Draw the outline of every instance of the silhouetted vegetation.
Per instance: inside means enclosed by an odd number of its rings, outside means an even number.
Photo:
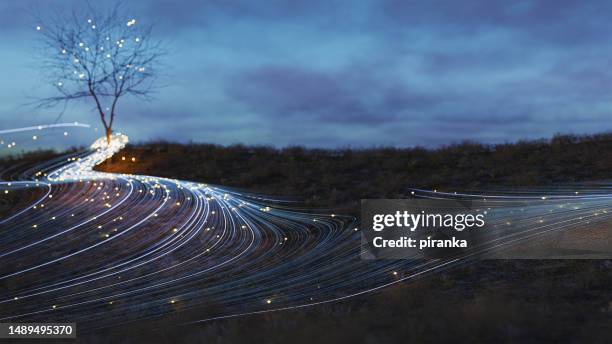
[[[179,313],[158,320],[159,327],[148,324],[130,324],[110,332],[100,331],[79,337],[83,342],[116,342],[297,343],[350,342],[354,343],[439,342],[582,342],[603,343],[612,338],[612,262],[608,261],[483,261],[444,272],[439,272],[368,295],[336,303],[297,310],[250,316],[186,326],[162,326],[175,323]],[[356,214],[359,199],[404,197],[409,186],[442,190],[461,190],[491,186],[534,186],[610,179],[612,168],[612,133],[589,136],[556,136],[550,140],[530,141],[489,146],[473,143],[465,143],[432,150],[421,148],[387,148],[326,150],[297,147],[278,149],[270,147],[228,146],[159,142],[131,145],[98,168],[106,171],[149,174],[235,187],[273,195],[283,195],[303,200],[308,206],[327,207]]]
[[[277,196],[291,196],[302,200],[308,205],[343,209],[354,212],[361,198],[400,198],[406,196],[408,187],[416,187],[443,190],[463,190],[488,186],[541,186],[557,183],[609,179],[612,168],[612,133],[589,136],[556,136],[550,140],[524,141],[512,144],[487,145],[466,143],[430,150],[419,148],[400,149],[387,147],[358,150],[345,149],[329,150],[294,147],[279,149],[263,146],[250,146],[236,145],[227,147],[209,144],[182,144],[166,142],[154,142],[130,146],[99,168],[104,171],[148,174],[236,187]],[[130,161],[133,156],[137,162]]]
[[[612,264],[608,261],[484,261],[385,290],[374,296],[370,295],[332,305],[319,306],[309,309],[238,318],[178,329],[169,328],[156,333],[156,338],[169,343],[178,338],[195,341],[204,339],[208,342],[265,342],[269,343],[354,342],[388,343],[395,342],[478,342],[491,341],[514,342],[604,342],[612,336],[612,300],[609,293],[612,282]],[[511,144],[485,145],[470,142],[435,149],[386,147],[358,150],[345,149],[328,150],[291,147],[282,149],[236,145],[227,147],[208,144],[184,144],[156,142],[130,146],[100,168],[108,171],[150,174],[236,187],[268,194],[290,196],[303,200],[307,205],[334,208],[357,214],[360,198],[390,198],[406,196],[409,187],[449,190],[462,190],[492,186],[534,186],[610,179],[612,168],[612,133],[589,136],[556,136],[549,140],[525,141]],[[150,333],[143,331],[140,338],[152,338]]]

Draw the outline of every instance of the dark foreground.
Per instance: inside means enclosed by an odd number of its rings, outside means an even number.
[[[487,261],[425,276],[419,279],[369,295],[342,302],[305,309],[249,316],[180,327],[163,327],[164,318],[155,326],[130,326],[92,334],[80,339],[85,342],[149,342],[264,343],[359,342],[374,343],[417,342],[608,342],[612,335],[612,262],[608,261]],[[492,186],[540,186],[563,183],[609,180],[612,172],[612,134],[587,137],[557,137],[549,141],[525,142],[492,147],[475,144],[463,144],[437,150],[384,148],[365,150],[312,150],[301,148],[274,149],[267,147],[184,145],[160,142],[131,146],[100,167],[101,170],[163,176],[242,188],[257,192],[303,200],[306,205],[357,214],[359,198],[404,197],[408,187],[435,188],[439,190],[462,190]],[[40,160],[54,154],[42,152],[15,160],[0,162],[3,179],[9,177],[12,166]]]
[[[296,310],[249,316],[180,327],[134,327],[129,325],[111,332],[100,332],[81,339],[89,343],[123,342],[188,343],[423,343],[446,342],[469,343],[489,342],[508,343],[608,343],[612,335],[610,286],[612,286],[612,264],[608,261],[521,261],[517,262],[486,262],[431,275],[369,295],[338,303]]]

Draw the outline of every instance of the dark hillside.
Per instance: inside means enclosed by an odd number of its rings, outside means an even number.
[[[234,145],[226,147],[208,144],[181,144],[165,142],[155,142],[129,146],[98,169],[106,171],[148,174],[236,187],[277,196],[291,196],[304,201],[307,205],[349,209],[354,210],[360,198],[391,198],[405,196],[407,187],[462,190],[492,186],[542,186],[558,183],[610,179],[612,175],[612,133],[590,136],[556,136],[550,140],[530,141],[489,146],[473,143],[466,143],[430,150],[419,148],[376,148],[360,150],[341,149],[337,150],[308,149],[300,147],[277,149],[271,147]]]

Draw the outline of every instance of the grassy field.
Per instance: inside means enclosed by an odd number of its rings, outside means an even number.
[[[403,341],[418,342],[448,341],[551,342],[607,342],[612,335],[612,261],[484,261],[437,274],[385,290],[377,294],[340,303],[303,310],[234,319],[180,329],[167,329],[162,335],[169,342],[177,336],[193,340],[204,338],[213,342],[365,342],[378,343]],[[304,201],[306,206],[327,208],[357,215],[360,198],[392,198],[405,196],[409,187],[449,190],[510,186],[535,186],[609,180],[612,172],[612,133],[592,136],[557,136],[550,140],[531,141],[489,146],[467,143],[430,150],[419,148],[404,149],[390,148],[324,150],[295,147],[281,149],[235,145],[227,147],[205,144],[183,144],[156,142],[130,146],[99,168],[106,171],[150,174],[230,186],[277,196],[281,195]]]
[[[593,136],[558,136],[550,140],[531,141],[490,146],[467,143],[430,150],[419,148],[402,149],[385,147],[360,150],[343,149],[335,150],[308,149],[300,147],[278,149],[262,146],[220,146],[208,144],[181,144],[165,142],[155,142],[129,146],[98,169],[106,171],[148,174],[229,186],[276,196],[288,196],[302,201],[309,206],[356,209],[361,198],[402,198],[410,187],[444,190],[462,190],[492,186],[541,186],[559,183],[610,179],[612,168],[612,133]]]
[[[129,335],[136,339],[169,343],[180,341],[215,343],[282,343],[343,342],[387,343],[396,342],[582,342],[605,343],[612,337],[612,262],[606,260],[563,261],[485,261],[426,276],[373,294],[338,303],[299,310],[244,317],[182,327],[160,327],[152,332],[150,326],[118,328],[111,333],[95,333],[83,339],[89,342],[120,342]],[[131,145],[107,162],[99,166],[99,170],[156,175],[223,185],[302,201],[305,206],[331,209],[357,215],[360,198],[402,198],[410,187],[444,190],[462,190],[492,186],[540,186],[565,183],[609,180],[612,173],[612,134],[581,137],[559,136],[552,139],[491,146],[468,143],[431,150],[421,148],[403,149],[390,148],[323,150],[297,147],[278,149],[269,147],[229,146],[159,142]],[[11,170],[55,155],[51,152],[39,152],[16,159],[0,161],[4,178],[11,177]]]

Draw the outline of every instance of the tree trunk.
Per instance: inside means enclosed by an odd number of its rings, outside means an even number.
[[[107,144],[110,145],[111,139],[111,137],[112,131],[110,127],[107,127],[106,130],[106,134]]]

